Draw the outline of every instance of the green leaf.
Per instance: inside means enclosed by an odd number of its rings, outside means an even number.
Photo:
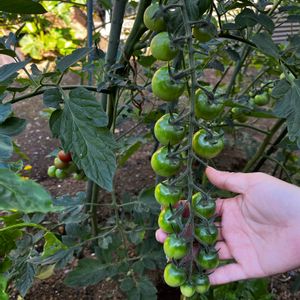
[[[8,254],[9,254],[10,251],[16,248],[16,240],[19,239],[22,234],[21,230],[17,229],[8,229],[4,231],[1,231],[0,234],[0,256],[3,257]]]
[[[82,88],[77,88],[70,92],[69,97],[65,97],[64,105],[64,109],[60,117],[56,121],[51,123],[51,128],[59,129],[59,136],[65,151],[72,153],[73,160],[79,169],[83,170],[87,177],[94,181],[101,187],[109,191],[112,189],[112,182],[116,167],[115,151],[116,145],[112,134],[107,128],[107,117],[101,105],[97,100],[92,93]]]
[[[8,283],[8,278],[5,277],[4,274],[0,274],[0,299],[3,300],[9,300],[9,296],[6,292],[6,290]]]
[[[139,64],[143,66],[144,67],[150,67],[156,60],[157,59],[152,56],[153,55],[147,56],[142,55],[140,56],[139,56],[138,60]]]
[[[286,118],[287,122],[288,134],[290,141],[297,141],[298,148],[300,148],[300,79],[294,81],[291,87],[282,99],[278,101],[274,111],[279,117]]]
[[[49,124],[52,134],[54,138],[58,138],[60,134],[61,121],[63,116],[63,110],[59,109],[58,109],[54,111],[53,111],[51,115],[49,120]]]
[[[9,117],[4,123],[0,124],[0,134],[10,136],[15,136],[21,133],[25,128],[27,123],[25,119],[23,119],[15,117]]]
[[[135,283],[133,279],[134,278],[128,277],[123,280],[122,281],[120,285],[121,290],[125,292],[127,292],[134,288],[135,288]]]
[[[87,48],[82,48],[74,50],[70,55],[68,55],[59,60],[57,64],[57,69],[62,73],[65,71],[74,64],[82,59],[88,55],[92,50],[93,49]]]
[[[270,35],[271,34],[265,33],[267,32],[263,32],[255,35],[252,39],[252,40],[258,48],[260,50],[267,55],[272,57],[276,59],[279,59],[280,55],[279,48],[275,44],[272,39]]]
[[[22,297],[24,297],[29,289],[32,285],[34,281],[34,278],[36,273],[36,269],[34,265],[26,262],[23,265],[18,271],[18,275],[16,280],[16,284],[15,285],[17,289],[20,293]]]
[[[10,49],[0,49],[0,55],[6,55],[14,58],[16,55],[15,51],[14,51]]]
[[[45,242],[43,251],[42,256],[44,258],[46,258],[53,255],[57,252],[61,250],[66,250],[68,247],[65,245],[58,239],[56,237],[53,233],[49,232],[47,232],[44,236]]]
[[[45,106],[55,108],[57,109],[60,108],[60,103],[64,102],[63,101],[61,93],[59,89],[57,88],[53,88],[45,91],[43,95],[43,102]]]
[[[0,11],[9,12],[7,13],[27,14],[42,14],[47,12],[43,6],[39,3],[35,1],[29,0],[12,0],[14,1],[8,0],[1,0],[0,5]]]
[[[256,16],[256,19],[258,22],[260,24],[267,30],[271,33],[274,31],[274,27],[275,27],[274,23],[270,17],[268,15],[264,14],[260,14]]]
[[[31,180],[25,180],[20,177],[13,172],[7,169],[0,169],[0,210],[8,211],[13,209],[22,212],[26,213],[39,212],[46,213],[61,210],[61,208],[53,206],[51,199],[51,197],[45,189],[40,185]]]
[[[246,8],[240,12],[236,17],[235,19],[235,23],[236,23],[242,27],[252,27],[256,25],[257,23],[256,15],[255,15],[254,11],[248,8]]]
[[[142,145],[142,143],[139,139],[132,144],[128,145],[128,147],[122,151],[122,152],[118,158],[118,163],[120,167],[124,166],[128,159],[135,153],[139,150]]]
[[[288,91],[290,89],[290,85],[287,80],[278,80],[280,81],[276,81],[272,90],[271,96],[275,98],[280,98],[284,96]]]
[[[64,282],[67,285],[73,287],[79,287],[97,284],[99,282],[109,277],[114,276],[117,272],[117,268],[111,265],[106,265],[95,259],[86,258],[79,260],[78,266],[73,271],[69,272]]]
[[[0,134],[0,161],[2,160],[6,160],[10,158],[13,152],[13,144],[10,137],[5,135]]]
[[[0,67],[0,82],[2,82],[8,79],[18,71],[23,68],[28,64],[29,60],[26,60],[26,61],[14,63],[7,64]]]

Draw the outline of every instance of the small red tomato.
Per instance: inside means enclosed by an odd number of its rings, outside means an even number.
[[[62,150],[60,152],[59,150],[58,156],[61,161],[66,162],[70,162],[72,159],[71,154],[70,152],[66,153]]]

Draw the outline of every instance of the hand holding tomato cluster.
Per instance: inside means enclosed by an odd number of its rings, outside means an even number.
[[[300,266],[300,237],[299,233],[300,223],[300,188],[263,173],[248,173],[250,174],[222,172],[209,167],[206,171],[207,176],[213,184],[222,189],[237,193],[233,198],[217,200],[217,213],[222,217],[220,239],[216,244],[215,249],[219,250],[219,257],[223,260],[234,260],[234,262],[217,267],[209,276],[210,284],[222,284],[243,279],[264,277],[288,271]],[[169,238],[162,228],[157,231],[157,240],[165,243]],[[215,256],[206,254],[197,260],[211,263],[216,261]]]
[[[57,157],[55,157],[54,161],[54,165],[53,165],[48,168],[48,172],[47,172],[49,177],[55,177],[59,179],[64,179],[71,175],[72,175],[74,179],[79,180],[81,180],[85,178],[83,171],[78,170],[77,166],[76,166],[72,160],[72,158],[71,153],[65,153],[62,149],[60,152],[59,150]]]

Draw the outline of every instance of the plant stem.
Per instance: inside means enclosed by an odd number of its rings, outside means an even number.
[[[285,121],[284,119],[279,119],[274,125],[270,131],[270,132],[266,137],[263,142],[260,146],[259,148],[252,158],[251,158],[243,169],[243,172],[250,172],[261,156],[263,156],[265,151],[271,140],[276,133]]]
[[[221,124],[215,127],[232,127],[230,126],[237,127],[243,127],[251,129],[261,133],[264,134],[268,135],[271,132],[263,130],[259,128],[255,127],[251,125],[238,123],[234,123],[230,125],[225,124]]]

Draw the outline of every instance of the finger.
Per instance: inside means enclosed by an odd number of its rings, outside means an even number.
[[[229,172],[219,171],[211,167],[207,167],[206,172],[206,174],[211,183],[218,187],[218,188],[226,190],[237,193],[243,193],[245,190],[247,186],[247,174],[239,173],[233,173]]]
[[[209,279],[212,285],[216,285],[223,284],[239,280],[246,279],[247,277],[242,268],[240,264],[235,263],[234,263],[223,266],[216,268],[213,273],[209,275]]]
[[[217,242],[215,246],[215,248],[218,252],[219,257],[221,260],[232,259],[233,259],[233,257],[230,251],[230,250],[225,242]]]
[[[163,231],[162,229],[157,229],[159,230],[156,230],[155,236],[157,241],[161,243],[164,243],[165,239],[167,238],[168,234]]]
[[[220,199],[220,198],[216,200],[216,213],[218,216],[222,216],[223,210],[225,203],[225,199]]]

